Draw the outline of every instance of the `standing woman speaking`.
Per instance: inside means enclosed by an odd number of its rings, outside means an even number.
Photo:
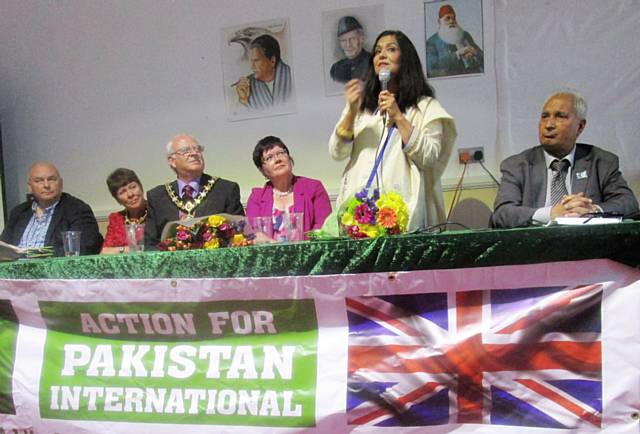
[[[457,133],[454,121],[435,98],[433,90],[427,83],[418,55],[412,42],[400,31],[386,30],[376,38],[371,66],[365,82],[355,79],[348,82],[345,87],[346,105],[329,141],[329,151],[334,160],[350,159],[343,173],[337,206],[366,186],[379,188],[383,192],[394,191],[401,194],[409,207],[408,231],[445,222],[446,216],[440,179],[450,157]]]

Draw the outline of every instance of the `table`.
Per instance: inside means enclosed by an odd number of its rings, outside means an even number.
[[[167,252],[147,252],[140,254],[90,256],[13,262],[0,264],[0,279],[86,279],[238,277],[294,276],[461,268],[524,264],[606,258],[635,267],[640,264],[640,222],[625,222],[620,224],[573,226],[539,227],[501,230],[477,230],[451,231],[435,234],[423,233],[368,240],[339,239],[335,240],[191,251]]]

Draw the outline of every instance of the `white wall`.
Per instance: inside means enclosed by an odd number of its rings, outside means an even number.
[[[554,90],[565,87],[577,89],[586,97],[589,106],[586,129],[577,140],[598,145],[615,153],[620,157],[622,171],[628,181],[634,185],[636,194],[640,195],[640,57],[640,0],[572,0],[523,2],[525,1],[499,0],[496,4],[496,32],[499,93],[500,132],[499,136],[498,155],[503,158],[536,143],[537,137],[536,119],[546,96]]]
[[[0,115],[5,155],[7,206],[12,207],[25,197],[27,168],[36,160],[50,160],[60,167],[67,191],[89,202],[99,216],[118,208],[106,189],[105,178],[111,170],[122,165],[137,171],[147,189],[173,178],[164,158],[164,145],[175,132],[190,131],[206,146],[207,172],[240,182],[244,196],[263,180],[251,162],[250,155],[257,140],[267,134],[279,135],[292,150],[298,174],[322,179],[330,192],[336,192],[344,162],[336,163],[328,157],[326,142],[343,105],[342,96],[324,96],[321,24],[322,11],[362,5],[384,4],[378,1],[354,0],[350,2],[297,0],[174,1],[6,0],[0,1]],[[640,57],[637,46],[638,31],[630,24],[640,22],[640,0],[561,0],[557,1],[483,0],[485,74],[480,76],[433,80],[438,98],[456,119],[459,132],[458,147],[485,146],[487,166],[496,174],[499,160],[506,155],[535,144],[538,112],[545,96],[551,89],[568,84],[582,89],[591,100],[592,114],[584,137],[624,154],[623,168],[639,179],[640,160],[631,150],[636,144]],[[298,110],[297,114],[229,123],[224,106],[220,60],[221,28],[279,17],[290,17]],[[422,0],[384,1],[386,28],[400,28],[413,40],[424,62],[425,35]],[[462,171],[454,158],[445,174],[445,184],[453,184]],[[471,181],[487,181],[479,167],[471,168]],[[597,38],[604,21],[608,31],[604,40]],[[612,24],[623,22],[619,33]]]

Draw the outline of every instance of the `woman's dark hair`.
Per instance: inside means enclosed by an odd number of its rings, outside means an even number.
[[[117,200],[117,193],[119,189],[127,185],[132,182],[135,182],[139,184],[142,189],[142,184],[134,171],[126,168],[118,168],[111,173],[108,177],[106,181],[109,190],[113,197]]]
[[[419,58],[416,50],[410,39],[402,32],[398,30],[385,30],[376,39],[374,45],[374,52],[379,40],[385,36],[395,36],[400,49],[400,68],[396,78],[397,87],[396,96],[396,101],[401,111],[404,112],[409,108],[416,105],[419,99],[424,96],[431,97],[436,96],[433,90],[428,84]],[[364,95],[361,106],[361,111],[375,112],[378,106],[378,96],[381,89],[380,83],[374,69],[374,55],[372,55],[365,83]]]
[[[273,136],[266,136],[259,141],[256,145],[254,149],[252,158],[255,165],[258,169],[261,169],[263,164],[262,159],[263,154],[277,146],[281,146],[289,157],[293,164],[293,160],[286,145],[282,141],[280,138]]]

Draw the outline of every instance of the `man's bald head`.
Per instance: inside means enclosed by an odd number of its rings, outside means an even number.
[[[28,184],[29,190],[41,208],[46,208],[57,202],[61,197],[63,186],[63,181],[59,174],[58,169],[51,163],[45,161],[41,161],[32,165],[29,170],[28,179]]]

